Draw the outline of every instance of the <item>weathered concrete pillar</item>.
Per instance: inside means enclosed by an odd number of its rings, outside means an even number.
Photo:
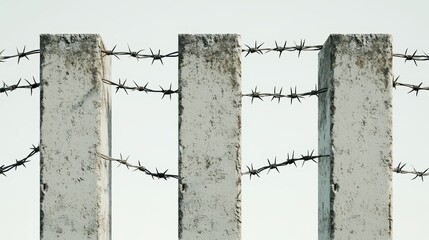
[[[179,42],[179,183],[179,239],[188,240],[205,239],[203,240],[218,239],[226,240],[231,239],[237,240],[241,238],[241,160],[240,146],[241,124],[241,41],[239,35],[179,35]]]
[[[391,92],[392,48],[390,35],[330,35],[319,55],[319,87],[328,89],[327,93],[319,95],[319,154],[330,154],[330,157],[319,161],[319,240],[338,239],[360,239],[391,239],[391,204],[392,188],[391,184],[392,144],[392,99]]]
[[[110,156],[111,142],[111,101],[110,88],[102,83],[102,78],[110,79],[110,57],[102,55],[103,44],[99,35],[41,35],[40,39],[41,57],[41,125],[40,131],[41,175],[41,207],[40,239],[44,240],[59,239],[74,239],[109,240],[111,235],[110,217],[111,209],[111,175],[110,162],[100,159],[99,152]]]

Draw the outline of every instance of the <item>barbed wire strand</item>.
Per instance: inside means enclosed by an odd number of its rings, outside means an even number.
[[[138,161],[138,165],[134,165],[128,162],[128,157],[124,159],[120,153],[120,159],[110,157],[106,155],[102,154],[101,153],[101,157],[105,160],[117,162],[119,163],[118,167],[122,165],[125,165],[128,169],[133,168],[135,172],[136,170],[140,171],[150,176],[154,179],[155,178],[168,180],[166,179],[171,178],[179,179],[178,175],[167,174],[168,169],[163,172],[159,172],[157,168],[156,167],[156,172],[152,172],[150,171],[142,165],[141,165],[140,161]]]
[[[262,92],[257,91],[257,86],[249,93],[242,94],[243,97],[251,97],[251,103],[253,103],[254,99],[259,99],[263,101],[263,97],[271,97],[271,101],[277,99],[278,103],[280,103],[281,98],[290,98],[291,105],[294,98],[300,102],[302,101],[300,99],[306,96],[316,96],[327,91],[327,88],[318,89],[316,85],[314,90],[307,92],[301,93],[297,93],[296,86],[294,90],[290,86],[290,94],[282,94],[283,88],[280,88],[279,92],[277,92],[277,88],[275,86],[272,93]],[[163,87],[159,86],[159,89],[152,89],[148,87],[149,82],[142,86],[138,85],[134,80],[133,82],[135,86],[129,86],[125,85],[128,79],[125,79],[123,83],[119,77],[119,83],[116,83],[107,79],[101,79],[106,84],[111,85],[115,87],[117,92],[122,89],[128,94],[127,90],[138,91],[148,93],[161,93],[163,94],[161,98],[162,100],[165,96],[169,96],[171,100],[171,95],[178,93],[178,89],[173,91],[171,83],[168,89]],[[36,81],[33,75],[33,83],[24,78],[24,81],[28,83],[25,85],[20,85],[23,78],[19,79],[16,84],[8,85],[3,81],[3,85],[0,89],[0,94],[5,93],[8,97],[8,92],[11,92],[17,89],[30,89],[30,94],[32,95],[34,89],[40,87],[40,82],[36,82]],[[398,82],[399,77],[393,77],[392,85],[395,90],[397,86],[409,88],[411,90],[407,93],[415,92],[417,97],[420,90],[428,91],[429,87],[422,87],[423,81],[418,85],[411,84],[407,83]]]
[[[26,167],[25,164],[26,163],[30,162],[29,158],[36,154],[36,153],[40,151],[39,148],[39,146],[35,147],[37,146],[32,145],[31,152],[25,157],[20,160],[15,159],[15,163],[8,165],[4,165],[0,166],[0,174],[1,174],[5,176],[7,175],[5,173],[13,169],[15,169],[15,171],[18,167],[22,166]]]
[[[1,55],[5,50],[0,51],[0,62],[5,62],[5,60],[13,58],[17,58],[17,62],[19,65],[21,58],[25,58],[28,60],[29,60],[28,56],[41,53],[40,52],[40,50],[38,49],[33,50],[25,52],[26,47],[25,45],[21,53],[18,49],[17,47],[16,50],[17,54],[14,55],[2,56]]]
[[[257,85],[254,90],[251,90],[251,93],[243,94],[241,95],[244,97],[251,97],[251,103],[253,104],[254,99],[258,99],[262,101],[264,97],[271,97],[271,101],[272,101],[276,98],[279,104],[282,98],[290,98],[290,103],[292,104],[293,103],[293,99],[297,99],[301,104],[301,98],[308,96],[319,96],[319,94],[327,92],[327,88],[318,89],[316,84],[314,91],[307,92],[301,93],[297,93],[297,88],[295,85],[294,92],[290,86],[290,94],[282,94],[282,92],[283,88],[280,88],[279,92],[276,91],[276,87],[274,87],[273,93],[269,93],[259,92],[257,90]]]
[[[412,61],[417,67],[417,61],[428,61],[429,59],[429,55],[427,55],[423,50],[423,54],[425,55],[416,55],[416,54],[418,50],[416,50],[412,53],[414,54],[407,54],[408,50],[408,48],[407,47],[404,54],[394,53],[392,57],[403,58],[405,63],[408,61]]]
[[[3,82],[3,86],[0,89],[0,94],[3,93],[5,93],[8,97],[8,91],[11,92],[17,89],[30,89],[30,93],[32,96],[33,90],[34,89],[40,87],[40,82],[36,82],[36,81],[33,75],[33,83],[30,83],[27,79],[23,79],[27,82],[27,85],[18,85],[21,83],[22,79],[21,77],[16,84],[8,85],[5,84],[5,82]]]
[[[102,81],[106,84],[110,85],[115,86],[116,90],[116,94],[120,88],[124,90],[126,94],[129,94],[127,90],[138,91],[148,93],[161,93],[163,94],[161,99],[162,99],[166,96],[169,96],[171,100],[171,95],[174,94],[178,93],[178,90],[172,90],[172,85],[171,83],[168,89],[164,89],[163,87],[159,86],[159,90],[147,88],[149,83],[147,83],[143,86],[140,86],[134,81],[135,86],[125,86],[127,79],[123,81],[122,83],[120,77],[119,79],[119,83],[116,83],[111,81],[107,79],[102,79]]]
[[[163,66],[163,59],[166,58],[173,58],[178,57],[178,51],[171,52],[166,54],[161,54],[161,50],[159,48],[158,52],[154,51],[150,48],[149,47],[150,53],[151,54],[144,54],[142,53],[145,49],[138,50],[133,52],[128,44],[128,51],[124,52],[125,51],[118,51],[114,52],[117,46],[116,44],[111,50],[101,50],[104,54],[104,56],[113,56],[117,58],[118,59],[120,59],[119,56],[127,56],[135,58],[138,60],[148,58],[152,59],[152,65],[155,61],[159,61]]]
[[[298,45],[294,40],[294,46],[287,46],[287,41],[279,45],[275,40],[275,47],[267,48],[261,48],[265,43],[258,44],[256,40],[253,47],[245,44],[246,48],[241,51],[246,53],[245,58],[250,54],[257,54],[262,55],[269,52],[279,52],[279,59],[284,51],[290,52],[297,51],[299,58],[302,51],[318,51],[322,49],[324,45],[313,45],[311,46],[305,45],[305,39],[301,39]],[[150,54],[143,54],[144,49],[133,51],[127,43],[128,51],[115,51],[117,44],[110,50],[102,50],[104,56],[113,56],[120,60],[119,56],[127,56],[135,58],[138,60],[148,58],[152,59],[152,64],[156,61],[160,61],[163,65],[163,58],[171,58],[178,57],[178,51],[171,52],[166,54],[161,54],[160,48],[156,53],[149,47]],[[416,49],[412,54],[408,54],[408,47],[404,53],[394,53],[392,57],[403,58],[404,62],[411,61],[417,66],[417,61],[429,61],[429,55],[422,51],[423,55],[418,55]],[[40,49],[36,49],[25,52],[26,46],[24,46],[21,52],[16,48],[17,54],[2,56],[1,55],[5,50],[0,51],[0,62],[3,62],[8,59],[17,58],[17,63],[20,63],[21,58],[25,58],[29,60],[28,56],[40,53]]]
[[[268,170],[266,174],[269,174],[271,170],[275,170],[280,174],[279,167],[290,165],[294,164],[297,168],[297,162],[302,161],[302,166],[304,166],[305,162],[310,161],[317,163],[316,159],[321,158],[329,157],[331,155],[313,155],[314,150],[310,153],[308,150],[306,155],[300,155],[301,157],[296,158],[293,151],[291,155],[287,154],[287,159],[283,162],[277,163],[277,157],[271,162],[269,158],[266,159],[268,164],[259,168],[254,168],[252,164],[245,167],[249,170],[242,173],[242,176],[249,175],[250,179],[254,175],[260,177],[259,173]],[[104,154],[100,154],[101,158],[105,160],[119,162],[118,168],[121,165],[125,165],[128,169],[132,168],[136,171],[140,171],[145,173],[153,178],[163,179],[167,180],[169,178],[179,179],[178,175],[171,174],[167,174],[168,169],[161,173],[156,167],[156,172],[151,172],[138,161],[138,165],[134,165],[128,162],[128,157],[124,159],[121,153],[119,159],[110,157]],[[15,159],[15,163],[8,165],[4,165],[0,166],[0,174],[6,176],[5,173],[13,169],[17,170],[16,169],[21,166],[27,167],[24,164],[30,162],[29,158],[36,154],[40,150],[39,146],[32,145],[31,152],[25,157],[20,160]],[[419,178],[424,182],[424,177],[429,175],[428,168],[423,171],[418,171],[413,167],[413,171],[404,170],[406,163],[402,164],[401,161],[392,171],[399,174],[410,174],[415,176],[411,180]]]
[[[409,174],[416,175],[410,180],[413,180],[419,177],[420,177],[423,182],[424,180],[424,176],[428,176],[429,174],[429,172],[427,172],[429,169],[429,168],[428,168],[423,171],[417,171],[412,165],[413,171],[411,171],[403,170],[404,166],[405,168],[406,163],[403,164],[400,162],[397,167],[393,169],[393,172],[400,174]]]
[[[294,154],[294,150],[292,153],[290,158],[289,154],[287,154],[287,159],[283,162],[277,163],[277,157],[274,158],[273,162],[271,162],[267,157],[267,165],[255,169],[251,163],[250,167],[248,166],[245,167],[249,170],[241,174],[244,175],[249,175],[250,179],[255,175],[260,178],[259,172],[260,173],[268,169],[267,174],[272,170],[276,170],[279,174],[280,172],[278,168],[279,167],[290,165],[294,164],[297,168],[297,162],[302,161],[302,166],[304,166],[305,162],[310,161],[317,163],[316,159],[321,158],[328,157],[331,155],[314,155],[313,157],[314,150],[310,153],[308,150],[306,155],[301,155],[301,157],[295,158]]]
[[[429,90],[429,87],[422,87],[422,82],[418,85],[416,85],[405,83],[398,82],[398,80],[400,76],[396,77],[393,77],[393,82],[392,87],[396,89],[397,86],[405,87],[411,89],[408,93],[409,93],[415,92],[417,97],[420,90]]]
[[[302,98],[309,96],[317,96],[322,93],[326,92],[328,90],[325,88],[321,89],[317,89],[317,86],[315,86],[315,89],[311,91],[302,93],[297,93],[295,86],[295,91],[292,91],[292,88],[290,88],[290,94],[282,94],[283,87],[277,92],[274,86],[274,93],[262,93],[257,91],[257,87],[255,87],[255,90],[251,90],[252,93],[242,94],[243,97],[251,97],[251,103],[256,98],[262,100],[263,97],[271,97],[271,100],[277,99],[279,104],[282,97],[283,98],[290,98],[292,105],[293,99],[297,99],[300,103]],[[121,89],[123,89],[127,95],[128,94],[127,90],[138,91],[148,93],[163,93],[162,98],[169,95],[171,100],[171,95],[178,93],[178,90],[172,90],[172,86],[171,83],[169,89],[165,89],[159,86],[159,90],[147,88],[149,83],[147,83],[143,86],[138,85],[134,80],[135,86],[129,86],[125,85],[127,80],[123,82],[119,78],[119,83],[116,83],[107,79],[101,80],[106,84],[110,85],[115,86],[117,93]]]
[[[302,51],[318,51],[322,49],[323,45],[306,46],[305,43],[305,38],[303,41],[302,38],[299,44],[295,43],[294,41],[295,46],[293,46],[287,47],[287,41],[285,41],[283,45],[278,45],[277,41],[275,41],[275,47],[269,48],[262,48],[262,47],[264,43],[262,43],[258,45],[257,41],[254,42],[254,46],[252,47],[246,44],[244,45],[248,48],[242,50],[242,52],[246,52],[245,56],[246,58],[249,54],[253,54],[256,53],[260,55],[264,54],[263,50],[266,53],[274,51],[279,53],[279,58],[281,57],[283,52],[287,51],[291,52],[296,51],[298,52],[298,57],[300,57]]]
[[[267,157],[267,164],[259,168],[254,168],[252,163],[246,166],[247,171],[242,173],[241,176],[249,175],[250,180],[254,176],[260,177],[259,174],[266,170],[268,175],[272,170],[276,170],[279,174],[280,172],[279,167],[290,165],[294,164],[297,168],[297,162],[302,161],[301,167],[303,167],[307,161],[311,161],[317,163],[316,159],[328,157],[331,155],[313,155],[314,150],[310,153],[308,150],[306,155],[299,155],[302,157],[294,157],[294,150],[291,155],[287,154],[287,160],[282,162],[277,163],[277,156],[271,161]],[[101,155],[102,158],[109,161],[114,161],[119,163],[118,167],[124,165],[129,169],[134,167],[134,172],[138,170],[145,173],[153,178],[163,179],[167,180],[169,178],[179,179],[179,175],[167,174],[167,170],[163,172],[159,172],[156,167],[156,172],[152,172],[145,168],[138,160],[138,165],[133,165],[128,162],[128,157],[124,159],[121,153],[119,159],[110,157],[102,154]],[[392,169],[392,172],[402,174],[407,174],[416,175],[410,180],[416,180],[419,176],[423,182],[424,180],[424,176],[429,176],[429,168],[423,171],[417,171],[413,166],[413,171],[402,170],[406,164],[399,163],[399,164],[396,168]]]

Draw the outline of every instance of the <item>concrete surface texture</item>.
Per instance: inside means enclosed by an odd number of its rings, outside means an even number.
[[[46,240],[51,239],[110,239],[111,185],[111,175],[110,162],[101,159],[99,153],[110,155],[111,143],[111,101],[110,88],[102,83],[102,78],[110,78],[110,57],[102,57],[103,44],[99,35],[41,35],[40,39],[41,51],[41,127],[40,132],[41,168],[40,239]]]
[[[196,239],[241,239],[241,151],[240,146],[241,124],[241,43],[239,35],[179,35],[179,42],[179,174],[180,178],[179,183],[179,239],[191,240]]]
[[[391,84],[392,74],[392,48],[390,35],[330,35],[319,55],[319,88],[328,87],[328,92],[319,96],[319,153],[327,153],[332,157],[319,161],[319,240],[336,239],[391,239],[392,232],[391,221],[392,217],[391,208],[392,186],[392,88]]]

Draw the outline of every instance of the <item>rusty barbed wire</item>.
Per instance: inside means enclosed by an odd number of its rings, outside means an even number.
[[[25,157],[20,160],[15,160],[16,162],[12,164],[8,165],[4,165],[0,166],[0,174],[1,174],[5,176],[7,175],[5,173],[13,169],[15,169],[15,171],[18,167],[22,166],[26,167],[25,164],[26,163],[30,162],[29,158],[36,154],[36,153],[40,151],[39,146],[35,147],[37,146],[32,145],[31,152]]]
[[[251,90],[251,93],[243,94],[242,95],[242,96],[247,97],[251,97],[251,104],[255,98],[263,101],[264,96],[265,97],[271,97],[271,101],[275,100],[276,98],[279,104],[282,97],[283,98],[290,98],[290,103],[292,104],[294,99],[296,99],[300,102],[301,102],[300,98],[304,98],[306,96],[317,96],[318,98],[318,95],[327,91],[327,88],[318,89],[316,84],[314,91],[312,90],[308,92],[301,93],[297,93],[297,88],[295,87],[293,91],[291,87],[290,90],[290,94],[282,94],[282,92],[283,88],[280,88],[279,92],[276,91],[276,87],[274,87],[273,93],[269,93],[259,92],[257,90],[257,85],[254,90]]]
[[[414,54],[408,54],[408,49],[407,47],[404,54],[394,53],[392,57],[403,58],[405,63],[408,61],[413,61],[416,66],[417,66],[417,61],[428,61],[429,59],[429,55],[427,55],[423,50],[423,54],[425,55],[416,55],[416,54],[418,50],[416,50],[412,53]]]
[[[2,87],[0,87],[0,94],[3,93],[5,93],[8,97],[8,91],[11,92],[17,89],[30,89],[30,93],[32,96],[33,89],[40,87],[40,82],[36,82],[36,81],[33,75],[33,83],[31,83],[26,79],[24,77],[24,79],[27,83],[27,85],[18,85],[21,83],[22,79],[21,77],[16,84],[8,85],[4,82]]]
[[[246,48],[248,49],[242,49],[242,52],[246,52],[245,58],[246,57],[250,54],[256,53],[262,55],[264,54],[263,50],[266,53],[274,51],[279,53],[279,58],[280,58],[283,52],[286,51],[290,52],[297,51],[298,53],[298,57],[300,57],[301,52],[304,51],[318,51],[322,49],[323,45],[306,46],[305,44],[305,40],[301,39],[299,44],[298,44],[294,41],[295,46],[291,46],[287,47],[287,41],[285,41],[283,45],[279,45],[276,40],[275,43],[275,47],[271,48],[260,48],[262,47],[264,43],[258,44],[256,40],[253,47],[245,44]]]
[[[242,173],[242,177],[244,175],[249,175],[250,179],[251,179],[253,175],[260,177],[259,173],[264,172],[262,171],[268,170],[267,175],[272,170],[276,170],[279,174],[280,172],[278,168],[278,167],[285,166],[293,164],[297,167],[297,162],[302,161],[302,166],[304,166],[305,162],[310,161],[317,163],[316,159],[325,157],[329,157],[331,155],[313,155],[314,151],[313,149],[310,154],[308,150],[306,155],[301,155],[301,157],[295,158],[294,154],[294,150],[292,153],[290,158],[290,156],[288,152],[286,161],[281,162],[277,164],[277,157],[274,157],[274,159],[272,163],[268,157],[267,160],[267,165],[255,169],[251,163],[250,167],[246,166],[248,170],[248,171]]]
[[[422,87],[422,82],[418,85],[411,84],[398,82],[398,80],[400,76],[396,77],[393,77],[393,88],[397,89],[395,88],[398,86],[406,87],[410,89],[411,89],[408,93],[416,92],[416,96],[418,96],[419,91],[422,90],[429,90],[429,87]]]
[[[403,170],[404,166],[405,168],[406,163],[403,164],[400,162],[397,167],[393,169],[393,172],[400,174],[409,174],[416,175],[410,180],[414,180],[419,177],[420,177],[423,182],[424,180],[424,176],[428,176],[429,174],[429,172],[427,172],[429,169],[429,168],[428,168],[423,171],[417,171],[413,166],[413,171],[411,171]]]
[[[158,52],[154,51],[150,48],[149,47],[150,53],[151,54],[142,54],[142,53],[145,49],[138,50],[133,52],[128,44],[128,51],[126,52],[117,51],[115,52],[117,45],[116,45],[110,50],[101,50],[104,54],[104,56],[110,55],[116,57],[117,59],[121,59],[117,56],[127,56],[135,58],[138,60],[140,59],[151,58],[152,60],[152,64],[156,61],[160,61],[163,66],[163,59],[165,58],[169,58],[178,57],[178,51],[171,52],[166,54],[161,54],[161,50],[158,50]]]
[[[125,159],[124,160],[121,153],[119,159],[113,158],[103,154],[101,154],[101,157],[105,160],[118,162],[119,163],[118,167],[122,165],[124,165],[129,169],[134,167],[134,171],[140,171],[152,177],[152,179],[156,178],[161,179],[161,178],[166,180],[169,178],[179,179],[179,175],[167,174],[168,169],[163,172],[159,172],[157,168],[156,167],[156,172],[152,172],[150,171],[142,165],[141,165],[140,161],[138,161],[138,165],[134,165],[129,163],[128,160],[129,156]]]
[[[2,56],[1,55],[5,50],[0,51],[0,62],[5,62],[5,60],[13,58],[17,58],[17,62],[19,65],[21,58],[25,58],[28,60],[29,60],[28,56],[41,53],[39,49],[37,49],[25,52],[26,46],[24,46],[22,52],[19,51],[17,47],[16,50],[17,54],[14,55]]]

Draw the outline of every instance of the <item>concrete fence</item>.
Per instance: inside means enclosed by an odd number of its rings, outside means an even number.
[[[319,153],[331,156],[319,161],[319,239],[392,239],[391,213],[392,111],[391,83],[392,57],[391,37],[387,35],[330,35],[319,54],[319,88],[327,87],[327,92],[319,95]],[[103,84],[102,78],[110,79],[110,57],[101,53],[104,48],[100,35],[41,35],[41,131],[40,149],[41,155],[41,200],[40,239],[111,239],[111,173],[110,162],[102,159],[100,154],[111,155],[111,103],[110,86]],[[226,35],[179,35],[179,114],[179,239],[241,239],[241,61],[241,41],[239,35],[230,34]]]

